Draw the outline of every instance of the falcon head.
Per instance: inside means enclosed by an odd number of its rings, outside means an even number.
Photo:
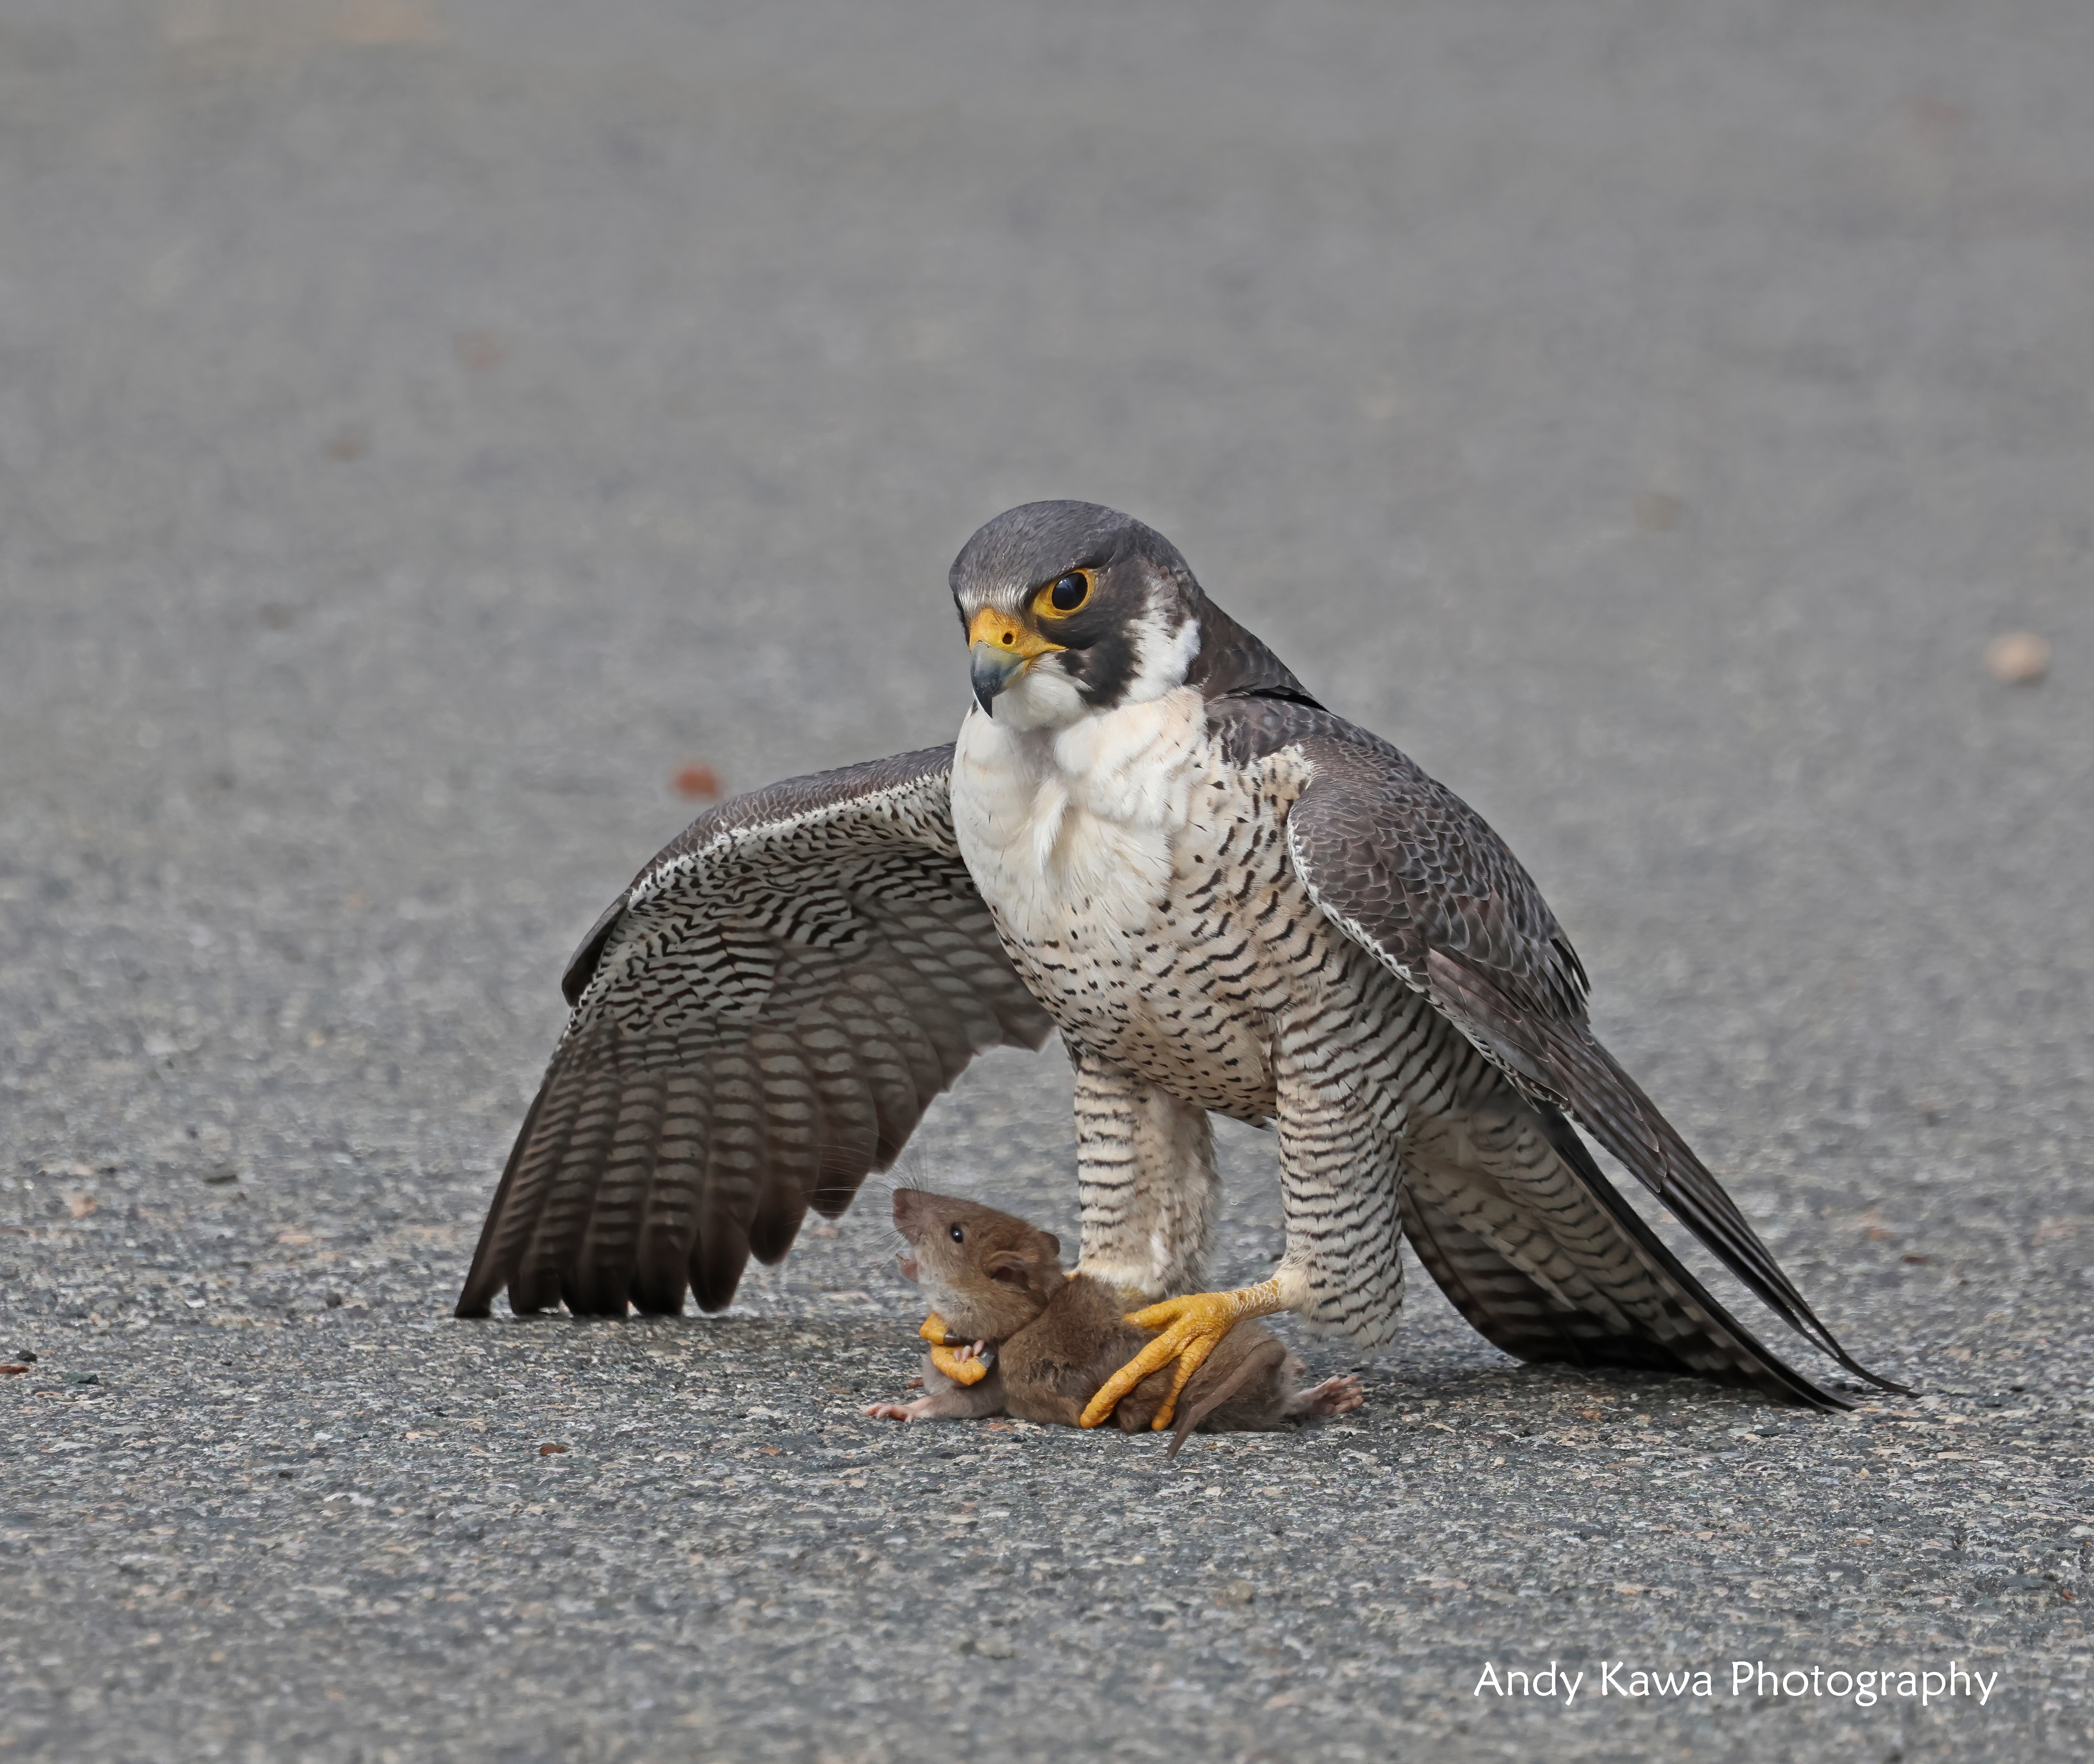
[[[1202,596],[1181,555],[1165,537],[1130,516],[1094,504],[1045,501],[1013,508],[983,526],[967,543],[951,568],[950,584],[970,650],[973,693],[983,711],[1014,728],[1062,727],[1092,713],[1154,698],[1185,683],[1201,648]]]
[[[1208,599],[1178,550],[1160,533],[1127,515],[1097,505],[1061,500],[1021,505],[997,516],[974,533],[953,564],[949,581],[970,653],[973,693],[984,713],[1015,729],[1065,728],[1085,716],[1159,697],[1181,685],[1196,685],[1205,697],[1263,697],[1318,704],[1270,649]]]

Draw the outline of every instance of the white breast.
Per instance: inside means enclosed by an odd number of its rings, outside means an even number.
[[[1208,770],[1210,745],[1200,694],[1182,687],[1157,698],[1088,717],[1061,728],[1012,729],[971,710],[958,734],[951,788],[955,829],[962,855],[1009,940],[1035,949],[1075,940],[1094,950],[1139,941],[1163,909],[1172,880],[1175,845],[1188,823],[1193,787]]]

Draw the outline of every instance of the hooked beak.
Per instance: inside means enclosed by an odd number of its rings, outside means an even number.
[[[993,608],[984,608],[974,619],[968,630],[971,684],[975,698],[985,714],[993,715],[993,701],[1040,655],[1062,651],[1067,646],[1049,642],[1010,615]]]

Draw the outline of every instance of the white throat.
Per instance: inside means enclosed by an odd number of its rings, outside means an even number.
[[[1150,697],[1054,724],[1021,726],[1001,714],[1007,693],[998,697],[996,719],[971,708],[958,734],[951,784],[955,830],[962,856],[1007,936],[1027,946],[1065,941],[1070,930],[1121,939],[1139,936],[1168,896],[1176,837],[1186,826],[1208,743],[1202,697],[1196,688],[1177,685]]]

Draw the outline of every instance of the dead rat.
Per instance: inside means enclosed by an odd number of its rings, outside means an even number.
[[[1089,1275],[1063,1274],[1058,1238],[1011,1215],[966,1200],[902,1188],[893,1195],[894,1223],[910,1248],[900,1268],[923,1287],[934,1312],[923,1332],[934,1342],[919,1382],[925,1395],[909,1403],[871,1405],[868,1415],[900,1420],[971,1419],[1003,1412],[1031,1421],[1075,1425],[1088,1401],[1152,1336],[1124,1320],[1125,1300],[1115,1288]],[[1181,1393],[1171,1457],[1192,1431],[1270,1431],[1288,1420],[1319,1419],[1358,1408],[1364,1398],[1357,1378],[1344,1374],[1304,1393],[1297,1388],[1303,1367],[1278,1339],[1249,1320],[1232,1328]],[[1137,1385],[1115,1407],[1115,1420],[1127,1432],[1147,1427],[1168,1396],[1175,1367],[1166,1366]],[[958,1354],[938,1353],[939,1345],[962,1346]],[[964,1382],[977,1364],[990,1370]]]

